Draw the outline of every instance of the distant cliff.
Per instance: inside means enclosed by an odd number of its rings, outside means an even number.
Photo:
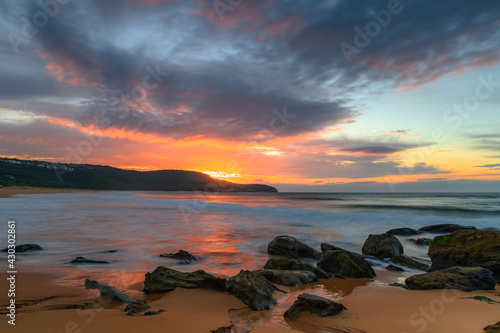
[[[107,166],[80,164],[74,164],[52,163],[40,161],[0,158],[0,186],[22,186],[59,188],[110,190],[164,191],[198,191],[221,192],[277,192],[276,188],[270,186],[258,184],[238,184],[213,178],[206,174],[198,172],[178,170],[139,171],[125,170]]]

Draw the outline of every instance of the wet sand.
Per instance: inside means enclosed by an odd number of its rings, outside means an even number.
[[[16,324],[15,328],[7,323],[6,308],[8,300],[6,296],[6,274],[0,274],[0,314],[0,332],[144,332],[206,332],[231,325],[230,315],[239,328],[245,325],[253,326],[254,333],[306,332],[396,333],[427,332],[481,333],[484,327],[500,320],[500,306],[474,300],[460,298],[481,295],[500,302],[499,285],[496,291],[482,291],[467,293],[455,291],[411,291],[385,285],[398,279],[398,274],[390,272],[379,272],[380,277],[374,282],[367,279],[334,279],[296,288],[279,286],[290,294],[276,294],[280,303],[273,311],[252,312],[237,297],[210,289],[181,289],[162,295],[142,295],[142,274],[135,273],[131,278],[126,278],[131,284],[121,289],[136,299],[146,299],[154,310],[163,309],[167,312],[152,316],[127,316],[123,311],[125,305],[99,296],[97,290],[83,288],[84,276],[96,277],[102,281],[113,281],[114,277],[106,277],[105,273],[95,274],[71,268],[54,271],[30,266],[17,274],[16,302],[17,306]],[[298,295],[304,292],[323,293],[339,299],[349,309],[336,316],[325,318],[303,313],[297,322],[289,322],[281,316]],[[77,286],[68,286],[67,280],[80,281]]]

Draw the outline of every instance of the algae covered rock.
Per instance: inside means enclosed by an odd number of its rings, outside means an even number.
[[[254,271],[261,275],[271,282],[287,286],[296,286],[313,282],[317,281],[317,277],[313,272],[302,270],[271,270],[266,269],[262,270]]]
[[[296,259],[278,258],[271,258],[265,263],[264,269],[275,270],[293,270],[308,271],[313,273],[320,279],[327,279],[331,277],[328,274],[322,270],[312,265],[301,260]]]
[[[340,275],[344,277],[359,278],[374,278],[376,275],[369,263],[359,256],[348,251],[342,250],[336,250],[334,251],[327,251],[320,262],[318,263],[318,267],[329,273]]]
[[[283,315],[293,321],[296,321],[300,316],[301,312],[306,311],[311,312],[309,313],[317,314],[321,317],[325,317],[337,315],[341,312],[346,309],[343,305],[337,302],[318,296],[310,294],[305,293],[298,296],[298,299],[294,303]]]
[[[424,274],[415,275],[410,277],[405,280],[406,285],[411,289],[423,290],[434,289],[456,289],[467,292],[477,290],[495,290],[495,282],[492,271],[479,267],[453,267]]]
[[[293,259],[306,258],[310,258],[318,260],[321,258],[321,253],[313,248],[305,244],[293,237],[284,235],[286,236],[278,236],[268,244],[268,253],[283,256],[287,258]]]
[[[155,293],[166,293],[172,291],[177,287],[186,288],[210,288],[224,291],[226,280],[209,274],[202,270],[198,270],[194,272],[185,273],[162,266],[158,266],[152,273],[146,273],[144,284],[144,292],[148,294]]]
[[[498,279],[500,276],[500,231],[470,230],[457,230],[450,234],[436,237],[431,243],[429,248],[428,253],[432,260],[431,271],[456,266],[478,266],[483,267],[492,271]]]
[[[242,270],[239,274],[230,278],[227,282],[226,287],[229,292],[240,299],[254,311],[259,311],[272,309],[277,302],[273,296],[275,291],[277,290],[275,286],[260,274],[246,270]]]
[[[404,254],[403,246],[399,240],[395,236],[385,233],[387,234],[374,235],[370,234],[368,238],[365,242],[362,248],[362,253],[367,255],[371,255],[380,258],[390,258],[398,254]]]
[[[147,302],[142,300],[138,300],[134,302],[129,304],[125,307],[124,312],[127,312],[128,317],[129,316],[133,316],[134,314],[138,314],[147,310],[151,308]]]
[[[419,234],[419,231],[409,228],[395,228],[397,229],[392,229],[386,232],[388,234],[398,236],[410,236],[414,235]]]
[[[399,255],[396,255],[391,258],[391,260],[393,263],[402,265],[411,268],[417,269],[428,272],[430,269],[431,260],[426,260],[414,257],[407,256],[402,254]]]
[[[99,289],[100,293],[100,296],[105,296],[110,298],[116,301],[126,303],[133,303],[136,301],[134,300],[124,293],[111,286],[104,284],[94,280],[89,279],[85,279],[85,287],[90,288],[95,288]]]
[[[437,233],[449,233],[453,232],[457,230],[466,230],[464,229],[472,230],[477,229],[473,226],[465,226],[454,224],[440,224],[436,225],[432,225],[423,227],[418,230],[422,232]]]

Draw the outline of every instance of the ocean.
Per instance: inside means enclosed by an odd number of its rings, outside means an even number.
[[[268,260],[267,245],[277,235],[291,235],[319,250],[320,243],[325,242],[359,253],[368,235],[383,233],[392,228],[408,227],[417,229],[432,224],[453,223],[481,228],[500,228],[500,193],[395,193],[387,194],[369,193],[215,193],[170,192],[83,192],[79,193],[27,194],[0,197],[1,227],[0,247],[5,248],[7,241],[7,220],[16,220],[17,244],[34,243],[41,245],[45,251],[18,253],[17,266],[72,267],[71,260],[78,256],[96,260],[110,261],[110,265],[85,265],[81,268],[93,272],[121,271],[138,273],[149,272],[161,264],[183,271],[203,269],[209,272],[228,276],[237,274],[241,269],[259,269]],[[180,265],[169,259],[158,257],[163,253],[177,252],[180,248],[200,258],[200,262],[189,265]],[[427,258],[427,247],[414,245],[407,237],[399,237],[407,255]],[[418,236],[432,238],[436,234],[423,234]]]

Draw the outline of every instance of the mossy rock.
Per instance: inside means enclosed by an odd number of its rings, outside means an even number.
[[[259,311],[272,309],[277,302],[273,296],[277,288],[264,277],[257,273],[246,270],[242,270],[239,274],[230,278],[226,285],[228,291],[233,295],[240,299],[254,311]]]
[[[321,253],[313,248],[307,245],[295,238],[287,235],[277,237],[268,244],[268,253],[283,256],[287,258],[293,259],[306,258],[310,258],[318,260],[321,258]]]
[[[500,333],[500,321],[495,324],[491,325],[490,325],[484,328],[484,333]]]
[[[352,278],[372,278],[376,276],[375,272],[369,264],[364,259],[357,255],[348,251],[342,250],[335,250],[333,251],[327,251],[320,262],[318,263],[318,267],[330,273]]]
[[[268,280],[273,283],[288,286],[296,286],[311,283],[317,281],[316,275],[312,272],[304,270],[271,270],[266,269],[254,271],[263,276]]]
[[[492,271],[498,279],[500,276],[500,231],[470,230],[457,230],[450,234],[436,237],[430,244],[428,253],[432,260],[431,271],[456,266],[478,266],[486,268]]]
[[[383,234],[377,235],[370,234],[368,238],[365,242],[362,248],[362,253],[367,255],[371,255],[380,258],[390,258],[394,256],[394,255],[403,254],[404,252],[403,246],[399,240],[394,236],[386,233],[387,234]]]
[[[294,270],[309,271],[313,273],[320,279],[327,279],[331,277],[328,274],[322,270],[304,261],[296,259],[280,258],[271,258],[265,263],[264,269],[275,270]]]

